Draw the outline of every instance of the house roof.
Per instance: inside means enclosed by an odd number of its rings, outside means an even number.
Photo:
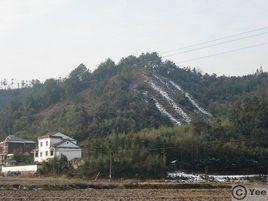
[[[53,136],[59,132],[54,131],[56,132],[49,132],[42,136],[38,137],[38,139],[49,138],[53,138],[51,137],[56,138],[60,138],[62,137],[55,136]]]
[[[56,148],[60,147],[60,146],[61,145],[65,143],[66,142],[72,143],[70,144],[77,146],[75,147],[66,147],[67,148],[79,148],[79,146],[73,143],[69,140],[63,140],[59,142],[52,145],[51,146],[51,147]],[[66,148],[65,147],[61,147],[62,148]]]
[[[76,140],[66,135],[56,131],[52,132],[48,132],[48,133],[44,135],[39,137],[38,139],[51,138],[62,138],[64,140],[74,141]]]
[[[30,140],[23,139],[14,135],[10,135],[8,136],[7,136],[3,142],[0,143],[2,143],[6,142],[17,143],[22,143],[35,144],[35,142]]]
[[[52,145],[52,147],[56,148],[57,147],[64,143],[65,142],[67,141],[65,140],[63,140],[59,142]]]

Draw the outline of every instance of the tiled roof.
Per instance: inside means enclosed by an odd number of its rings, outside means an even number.
[[[65,140],[63,140],[59,142],[52,145],[52,147],[56,148],[57,147],[67,141]]]
[[[53,135],[57,134],[59,132],[54,131],[53,132],[49,132],[44,135],[39,137],[38,139],[46,138],[53,137]]]
[[[46,134],[38,138],[38,139],[49,138],[60,138],[67,139],[72,141],[76,141],[74,139],[66,135],[56,131],[52,132],[49,132]],[[66,137],[63,137],[64,136]]]
[[[29,140],[23,139],[14,135],[9,135],[9,137],[8,135],[4,141],[5,142],[22,143],[36,144],[34,143],[36,142]]]
[[[52,145],[52,147],[56,148],[63,144],[63,143],[68,142],[78,147],[66,147],[69,148],[79,148],[77,145],[68,140],[63,140],[59,142]]]

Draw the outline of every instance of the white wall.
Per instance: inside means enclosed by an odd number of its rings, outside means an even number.
[[[39,139],[38,142],[38,157],[35,157],[35,154],[34,157],[34,161],[39,162],[41,162],[50,158],[54,158],[54,156],[55,152],[52,157],[50,154],[50,150],[51,152],[50,146],[51,146],[56,143],[60,142],[63,139],[57,138],[46,138],[42,139]],[[42,147],[40,147],[40,143],[42,142]],[[40,152],[42,152],[42,157],[40,156]],[[46,156],[46,152],[48,152],[48,156]],[[46,145],[46,142],[48,142],[48,145]]]
[[[38,157],[35,157],[35,152],[34,155],[34,161],[39,161],[39,162],[46,159],[47,158],[49,158],[46,156],[46,152],[48,152],[48,156],[50,155],[50,149],[49,149],[51,142],[50,138],[47,138],[43,139],[39,139],[38,142]],[[42,151],[42,156],[40,156],[40,154]],[[47,146],[46,143],[46,142],[48,142]],[[40,146],[41,144],[42,142],[42,146]]]
[[[38,168],[38,165],[26,165],[24,166],[9,166],[11,167],[2,166],[2,173],[14,172],[29,173],[33,173],[37,172]]]

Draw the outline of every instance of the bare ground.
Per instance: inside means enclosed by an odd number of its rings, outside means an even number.
[[[231,199],[230,191],[226,189],[210,189],[205,190],[200,189],[196,190],[190,189],[98,189],[100,190],[92,189],[87,189],[85,190],[79,190],[57,191],[53,191],[39,190],[35,191],[25,190],[27,191],[19,190],[8,190],[0,191],[0,200],[6,200],[10,201],[17,200],[36,200],[40,201],[61,200],[94,200],[99,201],[103,200],[112,201],[145,201],[149,200],[156,201],[161,201],[165,200],[170,201],[213,201],[230,201]]]
[[[103,200],[112,201],[145,201],[149,200],[156,201],[165,200],[169,201],[174,200],[179,201],[227,201],[231,200],[231,191],[229,185],[201,183],[180,183],[172,181],[148,181],[126,180],[120,180],[109,182],[106,180],[97,181],[76,179],[45,177],[0,177],[0,201],[5,200],[9,201],[18,200],[24,201],[25,200],[42,200],[46,201],[55,200],[94,200],[99,201]]]

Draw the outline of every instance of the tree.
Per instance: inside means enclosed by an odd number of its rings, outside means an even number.
[[[45,100],[45,105],[47,105],[52,104],[57,102],[62,98],[63,90],[59,85],[58,81],[54,79],[49,79],[45,81],[44,86],[44,97],[46,101]]]
[[[84,64],[80,64],[77,68],[72,71],[69,76],[66,80],[64,84],[65,91],[68,97],[70,97],[75,94],[87,88],[90,84],[91,74]]]
[[[37,173],[41,175],[46,175],[50,174],[59,175],[66,174],[72,171],[73,171],[73,169],[69,163],[67,157],[64,155],[62,155],[58,157],[54,157],[54,158],[47,161],[42,162],[41,164],[42,168],[38,170],[40,171]]]

